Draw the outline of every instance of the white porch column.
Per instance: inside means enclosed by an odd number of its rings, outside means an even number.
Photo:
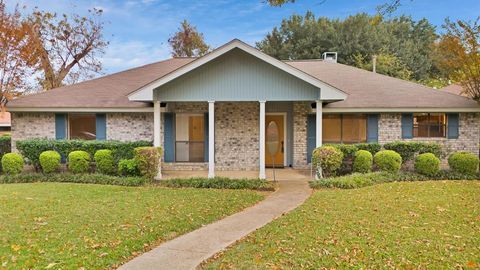
[[[215,134],[214,107],[214,101],[208,101],[208,119],[209,123],[208,128],[209,126],[208,135],[209,133],[208,142],[208,148],[209,146],[208,153],[209,162],[208,167],[208,178],[212,178],[215,177],[215,140],[214,136]]]
[[[154,147],[161,147],[161,108],[160,101],[154,101]],[[161,169],[161,157],[160,157],[158,169],[158,173],[157,174],[156,179],[160,179],[162,178]]]
[[[322,146],[322,123],[323,115],[322,101],[317,100],[316,103],[316,147],[318,147]]]
[[[262,179],[266,179],[265,164],[265,105],[266,101],[258,101],[260,102],[260,106],[259,123],[260,123],[259,130],[259,156],[259,178]]]

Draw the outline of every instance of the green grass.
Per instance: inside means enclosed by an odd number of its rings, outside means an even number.
[[[238,211],[263,199],[264,195],[258,192],[241,190],[171,189],[155,187],[128,187],[58,183],[0,184],[0,269],[99,269],[112,268],[159,243],[195,229]]]
[[[480,181],[428,181],[424,182],[403,182],[391,183],[351,190],[327,189],[316,191],[306,203],[290,213],[262,228],[237,244],[203,267],[210,269],[389,269],[393,268],[408,269],[478,269],[480,265]]]

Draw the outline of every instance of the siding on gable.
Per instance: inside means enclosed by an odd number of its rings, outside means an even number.
[[[162,86],[154,91],[154,99],[164,102],[173,101],[257,101],[261,100],[272,101],[293,101],[298,100],[305,101],[318,99],[320,92],[318,88],[305,82],[246,53],[240,50],[233,50],[225,55],[178,78]]]

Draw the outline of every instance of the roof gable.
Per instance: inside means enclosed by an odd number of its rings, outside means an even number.
[[[131,101],[152,101],[154,89],[158,88],[167,83],[196,69],[235,49],[239,49],[271,65],[320,89],[321,93],[320,99],[325,100],[342,100],[346,98],[347,94],[340,90],[306,73],[268,55],[236,39],[228,43],[176,70],[148,84],[131,93],[128,97]]]

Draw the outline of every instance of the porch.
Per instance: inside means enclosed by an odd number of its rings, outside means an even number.
[[[275,169],[275,180],[279,181],[290,180],[310,180],[314,179],[313,172],[309,169],[302,169],[285,168],[281,169]],[[180,170],[163,170],[163,179],[183,178],[200,177],[208,177],[208,170],[199,171],[195,171],[189,170],[190,171]],[[258,178],[259,174],[259,170],[253,170],[249,171],[217,171],[215,176],[221,177],[225,177],[233,179],[243,179],[241,178],[253,179]],[[265,169],[266,176],[266,180],[274,181],[274,169],[270,168]]]

